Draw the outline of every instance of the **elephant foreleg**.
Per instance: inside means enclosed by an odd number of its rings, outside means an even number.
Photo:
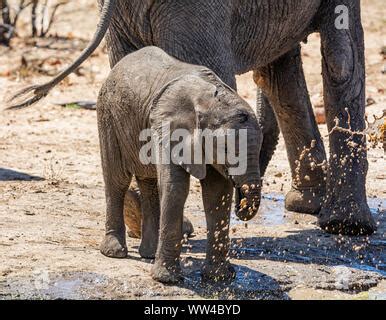
[[[234,278],[235,272],[229,261],[229,254],[230,240],[229,235],[230,215],[233,192],[233,186],[231,182],[227,180],[211,167],[207,168],[207,175],[205,179],[201,181],[203,200],[207,224],[207,234],[208,240],[207,245],[206,260],[202,272],[203,280],[212,280],[217,281],[230,280]]]
[[[319,213],[325,193],[325,180],[324,167],[326,163],[326,156],[322,140],[314,117],[301,62],[300,47],[298,47],[276,61],[265,67],[255,71],[255,81],[263,90],[272,104],[285,140],[292,176],[292,188],[286,197],[286,206],[287,210],[313,214]]]
[[[363,33],[360,16],[360,1],[345,0],[338,3],[347,5],[350,13],[350,25],[348,30],[338,30],[332,22],[334,15],[333,5],[326,15],[321,27],[321,33],[323,64],[324,94],[328,126],[330,133],[330,153],[327,180],[327,197],[320,214],[319,223],[322,228],[332,233],[355,235],[362,234],[372,234],[377,228],[367,203],[365,186],[368,167],[367,157],[365,129],[365,70]]]
[[[183,213],[184,205],[189,193],[190,176],[182,167],[173,164],[169,165],[159,165],[157,169],[158,173],[158,178],[160,198],[161,217],[160,220],[159,239],[155,262],[152,272],[153,279],[165,283],[175,283],[182,280],[180,262],[179,260],[181,251],[183,234],[182,230],[183,226]]]

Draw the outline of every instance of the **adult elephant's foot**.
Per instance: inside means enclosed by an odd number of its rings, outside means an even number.
[[[152,269],[151,275],[154,280],[165,284],[174,284],[183,281],[183,278],[181,268],[179,262],[176,263],[171,265],[157,261],[156,261]]]
[[[315,214],[313,215],[319,214],[324,200],[325,194],[325,189],[321,188],[297,188],[293,187],[286,196],[285,203],[285,208],[289,211],[308,214]]]
[[[327,203],[323,205],[319,218],[318,223],[321,228],[327,232],[333,234],[349,235],[353,236],[366,235],[370,235],[375,232],[377,228],[376,223],[373,217],[366,201],[359,202],[352,199],[348,199],[333,203]]]
[[[236,272],[233,266],[228,262],[225,262],[221,264],[213,264],[205,263],[202,268],[201,273],[202,280],[205,282],[230,282],[234,280],[236,276]]]
[[[100,252],[107,257],[112,258],[126,258],[128,253],[127,246],[126,248],[125,240],[118,236],[113,234],[109,234],[107,235],[106,235],[100,247]]]

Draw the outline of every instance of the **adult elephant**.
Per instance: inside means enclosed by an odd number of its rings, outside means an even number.
[[[328,232],[353,235],[374,233],[376,226],[367,203],[365,186],[368,163],[365,136],[357,133],[365,129],[365,75],[363,34],[360,12],[360,0],[194,0],[162,0],[100,0],[101,20],[94,40],[75,63],[47,84],[27,88],[22,94],[33,92],[35,96],[17,106],[22,107],[38,100],[48,94],[49,90],[79,66],[99,44],[106,32],[111,67],[126,55],[145,46],[156,45],[175,57],[189,63],[205,65],[214,71],[230,86],[236,89],[235,75],[253,70],[255,81],[259,88],[257,111],[264,133],[264,141],[260,158],[260,167],[263,175],[277,142],[278,131],[273,109],[285,140],[292,173],[292,188],[286,198],[286,209],[306,213],[319,214],[319,225]],[[303,72],[300,50],[300,43],[312,32],[320,32],[322,43],[324,94],[328,125],[330,132],[330,157],[327,163],[324,146],[314,118]],[[344,5],[349,10],[349,29],[335,27],[336,7]]]

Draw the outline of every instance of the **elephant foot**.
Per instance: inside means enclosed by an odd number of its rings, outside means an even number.
[[[201,271],[201,277],[204,282],[209,282],[213,283],[222,282],[231,282],[235,279],[236,275],[235,269],[234,268],[230,263],[226,262],[227,263],[217,264],[216,265],[205,263]]]
[[[128,253],[127,247],[126,246],[122,240],[117,236],[112,234],[107,234],[109,235],[106,235],[100,247],[100,252],[105,256],[111,258],[126,258]]]
[[[142,240],[141,244],[139,248],[139,252],[140,256],[144,259],[155,259],[156,252],[157,248],[157,243],[146,243]]]
[[[185,235],[189,238],[194,237],[194,228],[192,223],[188,218],[184,217],[183,218],[183,228],[182,226],[183,235]]]
[[[319,226],[328,233],[335,234],[356,236],[363,235],[372,235],[377,229],[376,223],[366,202],[366,201],[359,202],[351,199],[338,202],[334,204],[330,204],[326,203],[321,210],[318,222]]]
[[[176,264],[169,266],[163,263],[156,262],[153,267],[152,272],[152,276],[153,280],[166,284],[175,284],[180,282],[184,280],[183,279],[181,268],[179,262]]]
[[[319,214],[324,200],[325,192],[320,189],[311,188],[303,189],[297,189],[293,187],[286,196],[285,202],[285,206],[286,210],[301,213],[308,214],[312,214],[314,215]]]

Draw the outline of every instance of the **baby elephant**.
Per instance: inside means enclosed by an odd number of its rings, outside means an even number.
[[[206,258],[202,273],[204,279],[218,281],[233,279],[234,271],[229,262],[229,227],[233,188],[237,190],[240,200],[238,215],[242,220],[248,220],[256,214],[260,203],[261,183],[259,165],[259,154],[262,142],[262,134],[252,109],[232,89],[227,86],[211,71],[205,67],[186,64],[171,57],[159,48],[147,47],[129,55],[120,61],[111,72],[99,95],[97,107],[99,134],[107,204],[106,235],[101,247],[101,252],[108,257],[123,258],[127,256],[123,211],[124,197],[134,174],[141,192],[142,224],[142,237],[139,252],[143,258],[156,258],[151,274],[154,279],[164,283],[174,283],[182,279],[180,261],[184,204],[189,194],[190,175],[200,180],[208,232],[208,240]],[[235,132],[232,140],[231,132]]]

